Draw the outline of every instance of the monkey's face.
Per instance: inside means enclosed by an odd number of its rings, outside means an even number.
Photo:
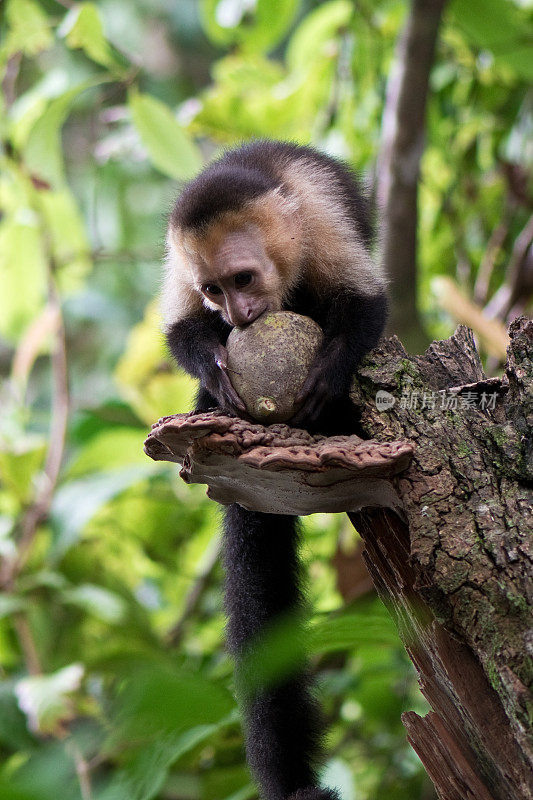
[[[266,311],[276,311],[281,309],[281,289],[279,271],[266,252],[259,231],[251,226],[245,229],[227,231],[220,237],[211,237],[202,241],[197,248],[197,257],[193,259],[191,264],[197,288],[202,294],[206,306],[219,312],[229,324],[241,327],[251,323]]]

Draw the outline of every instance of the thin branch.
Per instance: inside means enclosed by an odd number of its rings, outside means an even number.
[[[48,496],[51,500],[51,494],[55,487],[59,474],[64,450],[69,410],[68,373],[65,331],[60,299],[52,277],[50,281],[49,294],[50,304],[56,311],[59,320],[56,338],[56,345],[51,358],[53,387],[52,416],[50,435],[51,439],[45,466],[45,473],[48,479],[49,487]]]
[[[50,335],[56,336],[59,319],[56,308],[48,303],[38,317],[32,321],[20,339],[12,361],[11,372],[11,380],[19,391],[21,402],[24,402],[24,396],[27,382],[35,361],[41,351],[42,344]]]
[[[80,789],[82,800],[92,800],[93,796],[90,777],[90,773],[91,767],[89,763],[85,758],[74,740],[71,739],[68,744],[69,749],[72,755],[74,761],[76,773]]]
[[[519,292],[520,284],[521,268],[526,257],[527,252],[533,241],[533,213],[529,218],[525,226],[515,241],[509,265],[509,281],[512,291],[512,300],[515,300]]]
[[[14,580],[24,565],[30,550],[39,525],[48,514],[58,479],[64,451],[69,408],[67,361],[65,333],[60,300],[51,270],[49,280],[49,299],[48,304],[57,321],[55,344],[51,357],[52,375],[52,401],[49,445],[41,480],[33,503],[29,506],[20,523],[20,536],[18,541],[16,558],[4,567],[0,583],[5,588],[11,588]]]
[[[503,245],[509,229],[509,221],[507,213],[498,226],[495,228],[490,237],[479,268],[474,288],[474,301],[479,304],[483,305],[487,300],[489,289],[490,280],[493,272],[497,257]]]
[[[16,613],[13,618],[13,622],[19,644],[23,654],[27,672],[31,675],[37,675],[42,674],[42,667],[39,655],[31,629],[25,614],[21,613]]]
[[[219,560],[221,549],[221,540],[217,537],[205,555],[201,570],[196,580],[192,586],[185,600],[184,609],[180,617],[177,621],[169,630],[167,634],[167,641],[169,645],[173,647],[177,646],[182,639],[186,623],[196,610],[205,591],[209,586],[213,572]]]
[[[461,287],[465,287],[470,285],[470,279],[472,272],[472,266],[465,243],[464,228],[463,220],[458,211],[454,202],[454,197],[457,191],[457,181],[449,188],[442,201],[442,210],[448,217],[453,233],[454,250],[456,257],[456,280]]]
[[[442,276],[433,280],[432,285],[438,305],[447,311],[456,322],[467,325],[478,336],[487,352],[492,356],[497,357],[500,361],[505,360],[507,348],[509,344],[509,337],[504,325],[497,320],[488,318],[481,307],[477,305],[463,295],[452,279]]]
[[[8,61],[6,65],[2,87],[6,109],[8,109],[12,106],[16,99],[16,83],[18,78],[22,56],[22,52],[17,52],[8,59]]]
[[[374,19],[374,10],[371,3],[369,6],[359,0],[354,0],[354,13],[353,18],[357,18],[359,20],[363,20],[371,31],[379,38],[383,38],[384,34],[381,28]]]
[[[522,267],[525,263],[528,250],[533,241],[533,215],[531,215],[522,231],[515,240],[507,271],[507,278],[505,284],[499,289],[485,308],[484,312],[487,317],[492,318],[506,319],[511,309],[522,294],[531,294],[531,288],[521,286],[523,277],[527,284],[527,276],[524,276]]]
[[[319,119],[316,128],[315,136],[321,137],[334,125],[340,109],[346,87],[350,85],[352,79],[351,66],[351,57],[353,49],[353,33],[349,24],[342,32],[339,38],[335,70],[330,90],[330,96],[323,113],[319,115]]]

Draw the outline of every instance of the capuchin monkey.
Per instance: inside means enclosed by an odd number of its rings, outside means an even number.
[[[349,168],[312,148],[263,139],[227,152],[187,185],[177,201],[169,219],[167,267],[163,290],[163,310],[167,343],[178,364],[201,382],[195,411],[217,408],[242,416],[246,409],[229,380],[225,343],[232,326],[246,326],[267,311],[289,310],[313,318],[323,329],[324,341],[297,401],[302,404],[289,424],[328,434],[353,432],[355,415],[349,400],[350,381],[362,357],[379,342],[387,316],[386,280],[370,254],[372,234],[367,205]],[[225,509],[224,540],[226,579],[227,639],[238,670],[244,656],[265,629],[301,606],[297,549],[298,530],[296,517],[252,512],[234,503]],[[265,800],[339,800],[337,792],[316,785],[321,753],[322,722],[306,674],[293,674],[243,700],[248,761]]]

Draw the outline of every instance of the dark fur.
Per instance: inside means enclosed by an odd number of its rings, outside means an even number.
[[[276,187],[277,181],[255,169],[251,169],[241,165],[229,165],[222,161],[212,165],[185,188],[174,208],[171,217],[172,224],[190,230],[197,230],[208,224],[222,211],[237,211],[247,202]]]
[[[235,504],[226,509],[225,521],[226,608],[228,615],[227,635],[229,648],[235,657],[237,667],[236,682],[240,684],[239,667],[241,653],[260,631],[280,617],[297,611],[300,605],[297,520],[290,516],[275,516],[248,511]],[[287,677],[282,683],[247,699],[242,698],[247,716],[246,737],[249,762],[268,800],[285,800],[292,792],[315,783],[314,768],[319,752],[320,717],[317,706],[309,692],[306,678],[301,675]]]
[[[344,164],[308,147],[286,142],[261,140],[246,144],[236,149],[227,151],[221,158],[210,165],[193,181],[187,186],[178,199],[171,216],[171,223],[192,230],[200,228],[216,218],[221,212],[240,209],[246,202],[283,183],[283,171],[286,164],[296,159],[305,158],[328,170],[334,179],[337,196],[340,192],[347,211],[358,230],[364,243],[369,247],[372,242],[373,234],[367,201],[360,191],[355,174]]]
[[[228,615],[228,644],[235,657],[238,681],[241,652],[270,622],[299,608],[300,598],[297,551],[298,533],[296,518],[250,512],[235,504],[225,511],[226,604]],[[278,685],[269,687],[252,699],[244,700],[248,760],[266,800],[338,800],[337,793],[316,787],[316,769],[321,753],[321,718],[310,689],[308,675],[291,675]],[[279,184],[286,161],[304,156],[331,171],[335,191],[341,194],[347,212],[366,244],[371,242],[371,227],[365,202],[348,168],[310,149],[284,143],[256,142],[226,154],[185,189],[172,215],[171,224],[199,229],[225,210],[237,210],[240,205]],[[312,419],[305,420],[302,427],[327,433],[346,433],[354,429],[354,414],[348,396],[352,376],[362,357],[377,344],[385,323],[388,303],[384,291],[370,297],[336,289],[317,294],[304,279],[294,290],[284,308],[315,318],[326,335],[321,355],[315,365],[323,392],[327,392],[328,402]],[[217,345],[225,344],[230,328],[217,313],[205,310],[200,316],[179,321],[167,329],[168,346],[179,364],[202,382],[196,410],[205,410],[218,405],[208,388],[216,385],[218,371],[212,354]]]

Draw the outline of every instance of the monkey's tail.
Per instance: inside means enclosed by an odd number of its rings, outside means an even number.
[[[298,541],[297,517],[249,512],[235,503],[226,509],[225,520],[226,607],[228,614],[227,638],[229,647],[235,658],[238,685],[241,665],[248,645],[272,623],[298,611],[301,603],[297,549]],[[322,722],[318,707],[311,693],[309,676],[303,672],[279,680],[242,697],[248,762],[260,786],[265,800],[340,800],[334,791],[317,788],[316,768],[321,752]]]

